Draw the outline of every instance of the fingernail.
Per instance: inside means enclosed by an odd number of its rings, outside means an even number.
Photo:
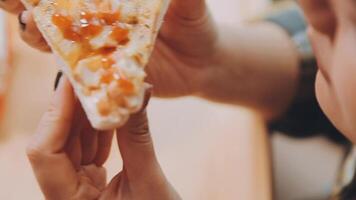
[[[55,91],[57,89],[63,74],[62,71],[59,71],[56,76],[55,80],[54,89]]]
[[[26,11],[21,12],[18,16],[18,20],[20,27],[20,28],[23,32],[26,28],[26,22],[25,24],[24,20],[25,22],[24,17]]]

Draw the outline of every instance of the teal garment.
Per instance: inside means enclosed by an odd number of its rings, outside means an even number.
[[[266,20],[271,21],[279,25],[285,29],[292,36],[300,32],[305,32],[306,28],[306,25],[302,12],[298,6],[294,4],[291,5],[291,6],[287,8],[271,14],[265,17]]]

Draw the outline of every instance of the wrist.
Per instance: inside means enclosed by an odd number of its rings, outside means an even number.
[[[194,95],[205,98],[211,100],[216,100],[225,89],[226,85],[225,84],[230,81],[225,79],[229,73],[236,73],[235,70],[240,70],[236,67],[233,67],[234,72],[229,70],[230,66],[237,66],[238,59],[235,55],[235,52],[230,47],[232,43],[236,43],[236,38],[231,37],[233,30],[227,26],[221,25],[216,28],[216,40],[213,46],[212,51],[210,55],[206,57],[204,67],[197,77],[196,84],[194,90]]]
[[[245,106],[255,109],[264,114],[268,118],[272,118],[282,113],[289,104],[294,95],[296,85],[299,74],[298,65],[298,57],[289,36],[277,26],[266,23],[260,23],[247,26],[234,28],[226,26],[218,28],[219,32],[213,56],[209,59],[209,63],[200,78],[199,85],[198,96],[214,101]]]

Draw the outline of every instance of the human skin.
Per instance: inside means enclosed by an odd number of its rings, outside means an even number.
[[[33,137],[27,149],[27,154],[37,180],[46,200],[106,199],[128,200],[137,199],[143,200],[158,199],[176,200],[181,199],[169,183],[159,165],[153,146],[146,114],[145,107],[148,103],[149,96],[146,94],[146,102],[141,110],[131,116],[129,121],[120,129],[109,131],[96,131],[91,126],[75,96],[71,86],[67,78],[62,78],[58,88],[55,93],[48,109],[44,114]],[[117,165],[117,174],[108,184],[106,180],[106,172],[103,166],[110,152],[111,142],[114,135],[116,136],[118,145],[123,162],[123,167]]]
[[[356,50],[356,2],[351,0],[300,0],[300,3],[310,24],[309,30],[309,34],[318,63],[319,71],[316,82],[316,91],[319,102],[323,110],[332,121],[336,127],[354,143],[356,143],[356,97],[355,93],[356,87],[356,58],[355,54]]]
[[[162,28],[159,35],[150,61],[146,69],[147,75],[147,81],[154,85],[153,96],[168,98],[192,95],[218,102],[250,107],[263,114],[266,119],[270,120],[282,114],[290,104],[294,97],[298,86],[299,75],[298,66],[298,56],[294,46],[287,33],[278,26],[265,22],[237,27],[225,26],[214,21],[204,0],[172,0]],[[22,38],[32,46],[43,51],[49,51],[48,47],[37,28],[30,11],[25,11],[20,15],[21,31]],[[18,0],[0,2],[0,5],[5,9],[12,7]],[[18,14],[21,9],[15,10]]]

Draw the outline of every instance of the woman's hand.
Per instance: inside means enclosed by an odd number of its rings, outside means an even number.
[[[215,24],[206,5],[205,0],[171,0],[171,4],[160,32],[150,61],[146,69],[147,75],[147,81],[154,85],[153,95],[160,97],[177,97],[189,95],[194,95],[213,101],[250,107],[262,113],[266,119],[272,119],[284,112],[293,100],[299,81],[298,54],[292,41],[282,28],[268,23],[263,23],[234,28]],[[32,46],[47,52],[49,48],[39,32],[34,22],[30,11],[24,11],[19,18],[22,29],[21,34],[23,39]]]
[[[0,3],[0,8],[1,8],[7,11],[12,13],[17,14],[21,12],[25,9],[23,5],[20,0],[1,0]]]
[[[164,175],[156,158],[149,130],[145,109],[133,115],[125,126],[116,131],[117,140],[123,161],[123,170],[114,177],[108,185],[106,181],[106,172],[102,166],[109,154],[114,131],[96,131],[90,125],[84,113],[75,97],[69,82],[63,77],[55,94],[50,107],[41,120],[36,134],[28,148],[27,153],[38,182],[46,199],[66,200],[79,199],[179,199],[178,195],[168,182]]]
[[[217,35],[214,23],[210,16],[204,0],[172,0],[162,28],[157,40],[151,60],[147,68],[148,82],[152,83],[155,87],[153,92],[155,96],[168,97],[173,97],[193,94],[199,90],[203,78],[206,74],[207,69],[213,56],[216,51],[215,47],[217,39]],[[32,17],[31,11],[26,11],[19,15],[19,21],[22,28],[21,33],[22,38],[29,44],[34,47],[43,51],[49,51],[49,49],[37,28]],[[10,4],[17,2],[17,0],[5,0]]]

